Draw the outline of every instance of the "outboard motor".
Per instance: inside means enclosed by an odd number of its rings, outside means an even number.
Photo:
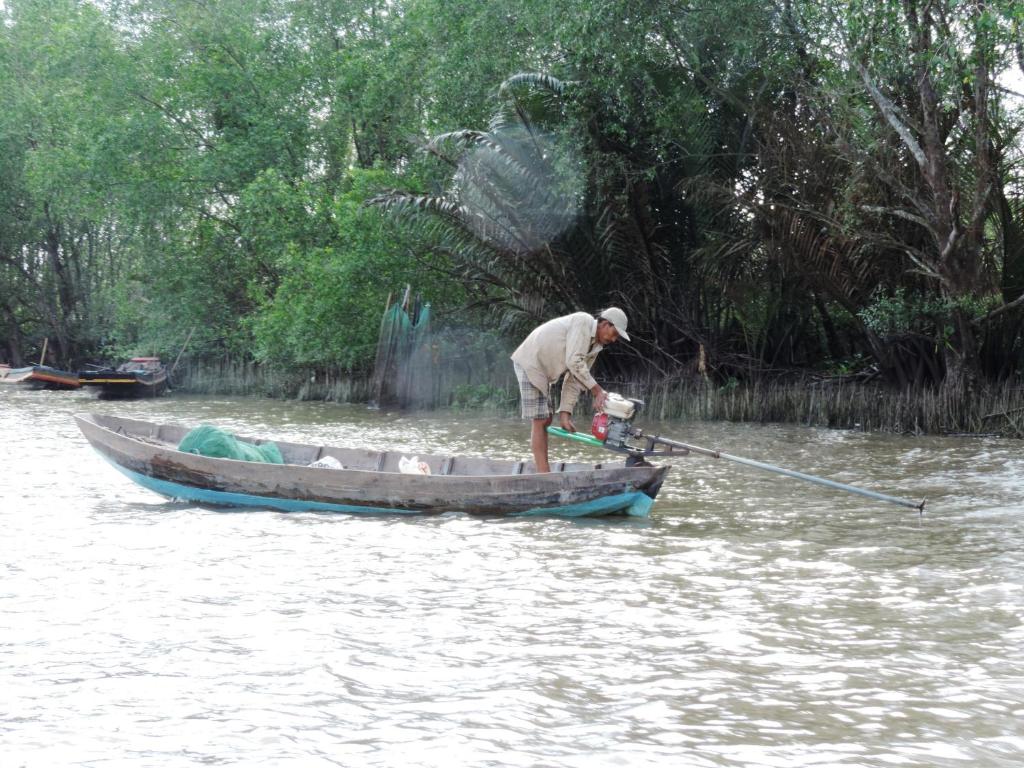
[[[626,398],[616,393],[608,393],[603,411],[595,415],[592,424],[592,435],[607,447],[614,450],[629,449],[625,442],[631,435],[631,423],[643,406],[644,402],[638,399]]]

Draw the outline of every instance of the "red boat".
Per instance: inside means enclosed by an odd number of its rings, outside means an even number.
[[[60,370],[44,365],[35,365],[18,368],[11,368],[6,365],[0,365],[0,384],[17,384],[38,389],[76,389],[81,386],[78,374]]]

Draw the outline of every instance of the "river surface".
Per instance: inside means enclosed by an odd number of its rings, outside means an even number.
[[[353,406],[175,395],[147,402],[100,402],[88,394],[21,391],[0,390],[0,766],[61,766],[536,766],[540,767],[673,766],[980,768],[1024,764],[1024,455],[1021,442],[984,438],[919,438],[793,427],[695,423],[644,424],[679,439],[905,497],[929,499],[925,514],[707,458],[678,459],[648,520],[480,519],[457,513],[426,517],[226,512],[165,500],[121,477],[92,451],[70,419],[74,412],[96,411],[191,425],[206,422],[248,434],[305,442],[522,458],[528,454],[528,428],[516,419],[463,413],[396,414]],[[600,456],[594,449],[565,442],[552,445],[560,460]]]

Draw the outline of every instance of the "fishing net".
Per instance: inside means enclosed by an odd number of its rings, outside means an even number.
[[[190,431],[183,439],[178,447],[179,451],[215,458],[224,458],[245,461],[280,464],[284,462],[278,446],[274,443],[265,443],[258,445],[245,442],[218,428],[208,425],[202,425]]]
[[[411,407],[428,404],[432,401],[436,384],[434,373],[435,362],[432,341],[430,304],[422,302],[418,296],[410,302],[407,291],[405,300],[394,303],[385,310],[380,327],[373,381],[374,402],[378,405],[396,405],[400,407]]]

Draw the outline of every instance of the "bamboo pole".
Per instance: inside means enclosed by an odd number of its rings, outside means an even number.
[[[838,482],[801,472],[701,447],[658,436],[643,436],[648,442],[649,448],[657,444],[664,445],[684,453],[690,452],[710,457],[723,459],[755,468],[794,478],[909,508],[916,509],[923,514],[926,501],[916,502]],[[584,443],[596,447],[605,447],[603,442],[589,435],[578,433],[569,433],[557,427],[548,427],[548,432],[554,435]],[[653,449],[645,451],[637,448],[637,453],[647,456],[658,455]]]
[[[878,500],[917,510],[923,513],[926,501],[917,502],[838,482],[801,472],[784,468],[758,461],[657,436],[652,437],[648,436],[647,439],[678,449],[714,458],[720,458],[747,466],[853,493]]]
[[[169,372],[168,373],[168,378],[170,378],[177,366],[179,361],[193,334],[197,326],[193,326],[190,331]]]

